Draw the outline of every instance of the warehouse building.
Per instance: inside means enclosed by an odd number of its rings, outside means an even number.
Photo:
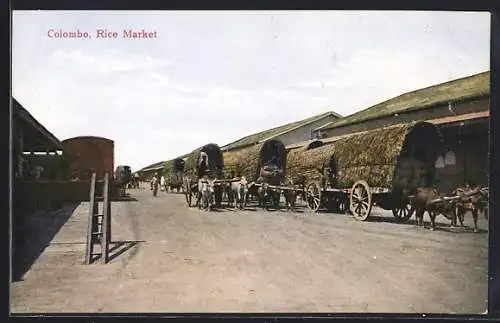
[[[490,91],[490,72],[484,72],[470,76],[404,94],[356,113],[334,121],[315,129],[315,135],[322,138],[326,137],[325,142],[333,142],[337,137],[379,128],[391,125],[410,122],[416,120],[423,120],[437,124],[443,136],[443,149],[436,163],[436,185],[445,192],[449,192],[455,188],[467,182],[488,185],[488,160]],[[291,149],[307,145],[311,141],[307,141],[286,147]]]
[[[242,149],[254,145],[259,144],[271,139],[280,140],[286,145],[313,139],[316,134],[314,130],[319,127],[327,124],[342,117],[342,116],[334,112],[327,112],[322,114],[316,115],[309,118],[277,127],[250,135],[221,147],[222,151],[232,151]]]

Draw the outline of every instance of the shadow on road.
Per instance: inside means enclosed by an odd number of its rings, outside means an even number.
[[[15,221],[12,230],[15,236],[13,240],[12,261],[12,282],[21,281],[23,276],[30,268],[50,243],[61,228],[73,214],[74,210],[78,207],[80,203],[68,203],[55,210],[39,210],[24,217],[19,212],[16,216],[22,218]],[[16,213],[14,209],[13,216]]]
[[[111,261],[115,259],[127,251],[136,246],[141,242],[146,242],[142,240],[138,241],[115,241],[111,242],[111,246],[109,252],[109,261]]]
[[[124,197],[116,197],[112,199],[112,202],[118,202],[116,201],[125,202],[136,202],[139,200],[133,197],[127,196]]]

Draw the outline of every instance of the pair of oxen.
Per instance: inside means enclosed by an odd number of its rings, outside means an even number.
[[[450,196],[440,194],[439,190],[435,188],[417,188],[415,194],[411,200],[411,207],[415,210],[416,220],[416,226],[424,226],[423,218],[426,211],[429,214],[431,222],[431,230],[435,230],[435,220],[437,215],[441,214],[451,221],[452,227],[456,227],[458,218],[461,227],[464,227],[464,218],[466,213],[469,212],[473,215],[474,228],[474,232],[478,232],[478,218],[481,213],[488,221],[489,211],[488,213],[489,192],[487,187],[465,185],[465,187],[461,187],[454,190]]]

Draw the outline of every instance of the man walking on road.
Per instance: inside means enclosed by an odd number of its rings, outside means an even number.
[[[152,179],[151,185],[152,183],[153,196],[157,197],[159,183],[158,179],[158,175],[159,174],[155,173]]]

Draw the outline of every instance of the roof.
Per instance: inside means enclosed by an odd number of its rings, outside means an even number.
[[[480,111],[482,112],[477,112],[457,115],[453,116],[449,116],[426,120],[424,121],[437,125],[452,124],[458,122],[465,121],[469,121],[489,118],[489,111]],[[365,133],[370,131],[366,130],[368,131],[363,131],[345,134],[337,136],[318,139],[309,140],[301,142],[291,144],[286,146],[286,150],[290,150],[304,147],[311,143],[315,141],[320,141],[326,144],[331,143],[343,138],[359,134]]]
[[[402,113],[424,109],[432,107],[452,101],[465,101],[475,98],[488,96],[490,92],[490,71],[477,74],[406,93],[368,108],[356,113],[334,121],[320,127],[314,130],[325,130],[358,123],[369,120],[377,119],[390,116],[396,113]]]
[[[463,114],[452,116],[443,117],[429,120],[425,120],[428,122],[439,125],[440,124],[450,124],[463,121],[468,121],[480,119],[485,119],[489,118],[489,110],[485,111],[477,112],[473,113]]]
[[[137,171],[137,172],[141,172],[155,170],[163,169],[165,166],[166,161],[160,161],[162,162],[158,162],[145,167]]]
[[[289,150],[304,147],[315,141],[320,141],[324,143],[324,144],[328,144],[339,140],[343,138],[361,134],[369,132],[370,131],[359,131],[361,132],[356,132],[330,137],[318,139],[309,140],[292,144],[286,146],[286,149]]]
[[[233,142],[222,147],[221,146],[221,150],[229,150],[262,142],[276,137],[287,133],[294,130],[298,129],[309,124],[327,117],[341,118],[342,116],[334,112],[330,111],[322,114],[298,121],[290,123],[277,127],[250,135]]]
[[[25,138],[24,147],[26,151],[32,150],[34,151],[48,149],[62,150],[62,142],[49,131],[30,114],[15,98],[12,98],[12,112],[15,121],[18,117],[28,125],[30,129],[24,129],[31,134],[31,138],[27,136]],[[33,142],[28,142],[30,140]]]
[[[76,140],[76,141],[84,139],[84,140],[87,139],[98,140],[110,142],[114,143],[114,141],[108,138],[106,138],[98,136],[78,136],[74,137],[68,138],[62,141],[63,142],[68,142]]]

